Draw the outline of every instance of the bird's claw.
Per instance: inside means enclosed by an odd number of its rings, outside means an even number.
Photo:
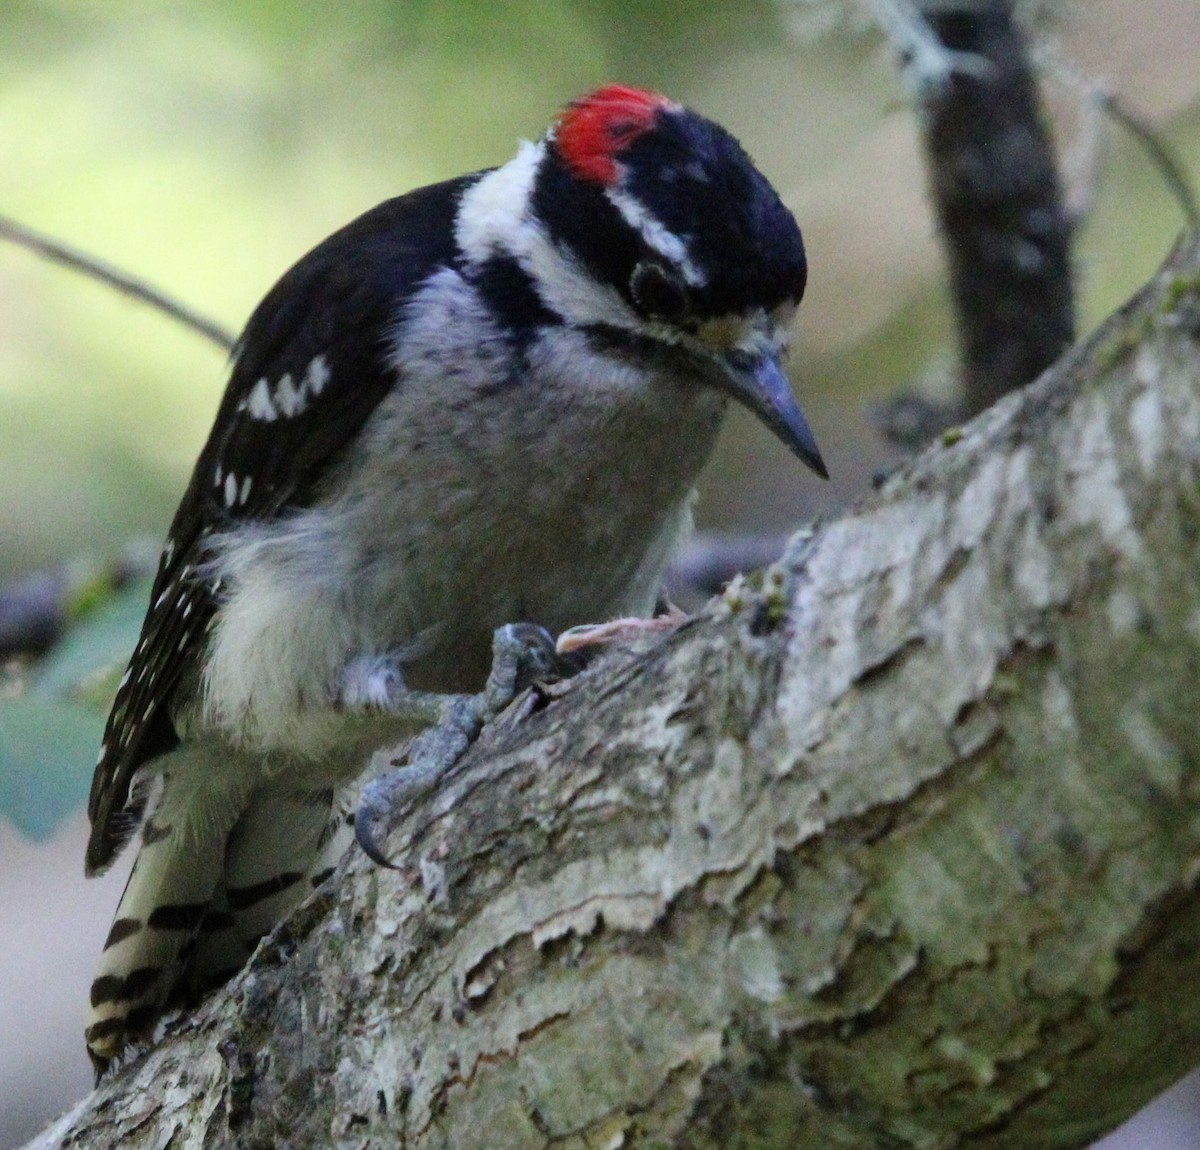
[[[528,623],[517,623],[499,627],[493,635],[492,667],[482,695],[485,709],[485,722],[493,719],[523,691],[534,683],[570,673],[571,668],[558,655],[554,638],[544,627]]]
[[[370,781],[363,788],[355,816],[355,835],[357,842],[369,859],[381,867],[396,870],[396,866],[387,855],[382,844],[386,839],[395,823],[411,806],[431,793],[447,769],[447,764],[435,762],[416,763],[410,753],[409,762],[403,767],[391,770]]]
[[[395,869],[382,846],[392,828],[412,805],[429,795],[479,735],[484,725],[502,712],[522,691],[536,682],[570,673],[572,664],[557,654],[553,637],[545,629],[532,623],[503,625],[493,635],[493,664],[484,690],[476,695],[447,696],[441,720],[421,733],[412,742],[405,765],[381,775],[364,786],[355,817],[355,836],[364,853],[377,865]]]

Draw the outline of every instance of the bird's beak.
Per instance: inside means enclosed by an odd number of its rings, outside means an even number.
[[[756,416],[802,461],[822,478],[827,479],[828,473],[812,432],[792,393],[778,354],[773,351],[750,352],[739,350],[720,357],[723,370],[719,386]]]

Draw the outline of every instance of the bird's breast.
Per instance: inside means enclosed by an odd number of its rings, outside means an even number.
[[[376,412],[369,440],[378,447],[346,486],[373,579],[372,599],[382,619],[396,609],[391,633],[425,637],[427,652],[413,664],[413,675],[433,689],[459,689],[485,669],[491,631],[504,623],[531,620],[556,632],[571,625],[651,610],[667,560],[690,523],[691,491],[716,437],[724,404],[719,394],[699,381],[663,371],[649,373],[591,349],[585,337],[561,333],[527,350],[524,363],[496,387],[494,372],[472,379],[469,372],[429,381],[406,381]]]

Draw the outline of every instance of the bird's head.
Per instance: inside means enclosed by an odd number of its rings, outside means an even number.
[[[792,395],[782,366],[792,319],[805,289],[807,266],[801,234],[795,219],[734,137],[722,127],[657,93],[613,84],[573,101],[541,140],[468,191],[460,218],[460,245],[481,258],[500,247],[515,255],[533,278],[543,302],[573,324],[622,340],[647,342],[686,359],[701,379],[722,389],[760,418],[797,456],[821,476],[828,475],[813,436]]]

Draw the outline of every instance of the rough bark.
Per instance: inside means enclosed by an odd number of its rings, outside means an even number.
[[[400,871],[377,870],[358,857],[259,949],[249,969],[186,1023],[31,1146],[144,1147],[710,1147],[1080,1147],[1120,1121],[1200,1060],[1200,716],[1200,245],[1189,246],[1134,303],[1048,375],[897,472],[871,501],[796,541],[759,585],[743,584],[647,653],[606,658],[533,714],[501,722],[393,839]]]

